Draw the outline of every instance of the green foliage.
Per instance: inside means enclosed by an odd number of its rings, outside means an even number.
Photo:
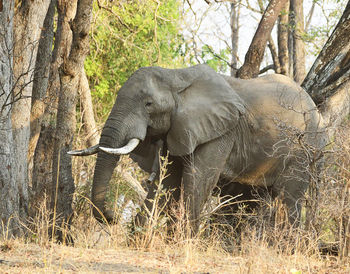
[[[321,51],[323,46],[331,34],[338,22],[342,14],[347,1],[343,0],[334,0],[330,1],[320,0],[314,0],[321,10],[322,14],[325,19],[325,23],[321,24],[315,24],[311,25],[307,32],[302,37],[308,46],[308,50],[312,55],[317,56]],[[325,3],[326,3],[330,6],[327,9]]]
[[[201,57],[208,65],[218,72],[223,73],[227,72],[230,68],[229,64],[230,56],[231,50],[228,48],[224,49],[220,49],[219,53],[217,53],[208,45],[204,45],[202,48]]]
[[[94,104],[96,107],[97,115],[104,121],[113,104],[118,90],[134,71],[141,67],[145,66],[158,65],[168,67],[178,67],[181,63],[181,52],[180,47],[183,42],[183,38],[179,32],[178,26],[179,14],[178,0],[160,1],[145,1],[132,0],[128,1],[100,1],[101,8],[95,5],[94,10],[94,20],[93,28],[91,32],[91,43],[90,54],[85,63],[85,69],[90,82]]]

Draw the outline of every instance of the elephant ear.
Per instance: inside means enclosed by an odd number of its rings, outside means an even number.
[[[177,156],[183,156],[192,153],[196,147],[209,141],[224,135],[231,130],[235,130],[240,118],[245,112],[245,107],[243,101],[233,89],[229,85],[223,77],[218,74],[213,70],[206,66],[206,68],[200,67],[201,73],[184,89],[173,95],[177,104],[177,109],[173,114],[171,127],[167,136],[167,143],[170,154]]]

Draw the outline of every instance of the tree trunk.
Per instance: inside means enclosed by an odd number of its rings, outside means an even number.
[[[294,58],[293,55],[294,55],[293,51],[294,45],[293,47],[294,42],[293,37],[293,33],[292,29],[289,24],[288,33],[288,65],[289,75],[292,79],[293,77],[294,66],[293,62]],[[289,13],[289,21],[291,21],[291,16]]]
[[[71,157],[67,153],[72,147],[72,137],[75,131],[75,114],[76,92],[78,88],[81,70],[82,70],[85,58],[89,51],[89,33],[92,11],[92,4],[93,0],[78,0],[76,15],[71,25],[73,33],[73,37],[71,49],[68,58],[64,60],[63,64],[60,68],[60,75],[61,87],[59,99],[57,118],[57,124],[54,149],[53,168],[53,187],[55,194],[53,197],[58,197],[54,202],[54,208],[57,213],[57,216],[61,216],[63,224],[68,221],[69,222],[72,212],[72,202],[74,190],[74,183],[72,175]]]
[[[276,47],[271,34],[270,33],[268,40],[268,47],[270,50],[271,55],[273,62],[273,66],[269,65],[258,72],[261,74],[269,70],[270,69],[274,69],[275,73],[280,73],[280,63],[279,61],[277,52]],[[265,9],[264,10],[263,2],[260,0],[258,0],[258,3],[261,14],[263,14]]]
[[[35,0],[31,1],[21,1],[14,18],[14,54],[13,58],[14,62],[13,68],[14,80],[14,102],[12,112],[12,123],[14,143],[16,168],[14,172],[17,183],[19,188],[19,192],[21,208],[20,217],[26,217],[26,207],[28,203],[28,169],[27,154],[29,142],[30,130],[30,113],[31,107],[32,85],[34,73],[35,63],[38,46],[38,42],[44,19],[49,6],[50,0]]]
[[[233,1],[231,4],[230,18],[231,34],[231,42],[232,50],[231,57],[232,55],[231,68],[231,76],[235,76],[237,72],[238,64],[238,53],[239,33],[239,23],[240,3],[237,1]]]
[[[350,82],[349,80],[340,84],[331,91],[335,93],[327,99],[320,108],[322,115],[323,119],[330,130],[330,136],[332,136],[335,128],[341,124],[346,116],[348,116],[350,112]],[[349,78],[349,70],[347,74]]]
[[[33,182],[32,191],[33,195],[31,198],[32,210],[31,215],[36,214],[36,206],[40,204],[45,201],[48,209],[53,202],[53,194],[52,185],[47,178],[52,178],[53,149],[54,149],[56,126],[55,122],[57,114],[57,110],[58,96],[60,89],[59,69],[64,59],[68,58],[69,50],[71,46],[72,34],[69,22],[74,19],[76,8],[76,1],[58,1],[57,4],[58,19],[53,52],[50,67],[48,86],[45,99],[45,110],[41,122],[39,139],[37,143],[34,155],[33,168]],[[44,192],[46,196],[43,195]]]
[[[30,135],[28,151],[29,179],[29,185],[32,185],[32,172],[34,152],[36,147],[39,136],[46,103],[45,99],[48,86],[51,59],[52,55],[52,47],[54,35],[53,25],[53,21],[55,13],[55,9],[57,0],[51,0],[44,22],[42,31],[41,32],[41,36],[39,41],[38,52],[36,60],[33,84],[33,90],[31,106],[30,121]]]
[[[289,8],[289,1],[287,1],[280,15],[279,16],[278,25],[278,29],[277,33],[278,37],[278,56],[280,64],[280,73],[284,75],[289,76],[289,64],[288,43],[288,29],[289,18],[288,14]]]
[[[350,2],[348,2],[342,16],[333,32],[321,51],[310,70],[302,85],[311,96],[321,111],[326,122],[330,126],[338,126],[344,118],[349,113],[350,103],[350,34]]]
[[[279,60],[276,47],[271,35],[270,36],[268,40],[268,46],[270,50],[270,51],[274,66],[274,69],[275,73],[280,73],[281,69]]]
[[[88,81],[84,69],[82,69],[80,77],[79,86],[79,91],[81,104],[81,108],[83,125],[87,138],[86,143],[87,141],[87,146],[92,146],[98,144],[99,140],[99,133],[97,129],[94,117],[94,113],[93,108],[91,94]]]
[[[275,0],[271,0],[264,13],[248,50],[245,56],[245,61],[242,67],[238,70],[237,75],[240,78],[244,78],[244,79],[257,77],[259,74],[259,69],[264,53],[267,41],[270,36],[271,32],[276,20],[282,9],[286,5],[287,0],[281,0],[279,1]]]
[[[303,39],[304,31],[304,25],[303,0],[290,0],[290,4],[291,22],[292,26],[293,44],[293,78],[297,83],[301,84],[304,79],[306,74],[305,67],[305,48]]]
[[[17,169],[15,168],[16,162],[13,140],[11,116],[11,93],[13,86],[13,79],[12,75],[13,63],[12,64],[13,53],[11,50],[13,46],[13,25],[14,1],[5,1],[1,7],[0,16],[0,65],[1,69],[0,80],[0,159],[1,166],[0,171],[0,228],[8,229],[10,237],[16,228],[18,223],[16,218],[10,219],[19,215],[20,206],[19,199],[19,191],[16,179],[15,173]]]

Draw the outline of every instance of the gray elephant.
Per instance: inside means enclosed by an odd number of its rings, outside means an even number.
[[[308,175],[305,171],[305,152],[295,148],[299,144],[309,147],[321,148],[325,145],[326,137],[321,117],[313,101],[303,89],[290,79],[281,75],[270,75],[255,79],[243,80],[221,75],[205,64],[182,69],[166,69],[158,67],[147,67],[137,70],[127,81],[120,90],[112,110],[103,128],[99,144],[90,148],[70,152],[71,155],[85,156],[98,153],[92,187],[92,201],[96,208],[92,211],[97,220],[102,220],[101,212],[107,221],[112,222],[114,218],[112,211],[106,208],[105,201],[108,184],[121,154],[128,154],[147,172],[156,172],[155,156],[161,143],[163,152],[168,151],[170,164],[168,171],[168,177],[162,182],[166,188],[176,190],[172,193],[174,200],[179,200],[181,186],[183,187],[184,197],[190,218],[193,222],[193,229],[197,230],[200,213],[215,187],[223,186],[225,190],[222,195],[238,193],[241,186],[254,186],[269,189],[277,195],[281,195],[289,211],[290,218],[293,223],[300,213],[300,200],[308,186]],[[151,206],[147,201],[153,198],[155,190],[151,188],[147,195],[146,206]],[[286,131],[295,138],[296,142],[287,136]]]

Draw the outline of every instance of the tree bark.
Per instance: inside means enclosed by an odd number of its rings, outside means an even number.
[[[324,88],[331,84],[336,82],[337,78],[329,78],[330,75],[335,73],[338,78],[344,74],[348,70],[346,66],[349,62],[350,36],[348,33],[350,29],[350,3],[349,1],[344,10],[343,14],[334,30],[321,51],[308,73],[302,84],[302,86],[306,89],[318,105],[325,101],[330,94],[325,93]],[[343,76],[341,80],[347,80]]]
[[[56,4],[57,0],[51,0],[44,22],[39,42],[37,58],[36,59],[33,86],[33,91],[31,104],[30,123],[30,135],[27,159],[28,157],[29,175],[29,185],[31,185],[33,161],[34,153],[41,129],[41,125],[46,105],[45,99],[48,86],[51,59],[52,55],[52,47],[54,35],[53,24]]]
[[[11,236],[18,225],[17,218],[11,218],[18,216],[20,211],[19,190],[16,179],[15,173],[17,169],[15,168],[16,162],[13,140],[11,113],[11,101],[12,99],[11,94],[13,86],[13,77],[12,73],[13,65],[13,54],[12,50],[13,44],[13,27],[14,1],[5,1],[0,12],[0,65],[1,69],[0,80],[0,161],[1,165],[0,172],[0,227],[8,228],[9,234]]]
[[[73,37],[71,49],[68,58],[66,58],[60,68],[60,75],[61,87],[59,99],[57,118],[57,126],[55,139],[53,165],[53,176],[52,181],[55,194],[53,197],[57,197],[53,205],[57,215],[62,217],[62,222],[69,222],[72,214],[72,202],[74,190],[74,181],[72,175],[71,157],[67,153],[72,147],[72,136],[74,135],[76,123],[75,113],[76,95],[81,72],[85,58],[89,51],[89,33],[92,11],[92,4],[93,0],[78,0],[76,15],[71,25],[73,33]]]
[[[289,23],[288,34],[288,65],[289,75],[292,79],[293,77],[294,65],[293,61],[294,59],[293,54],[294,56],[293,48],[294,50],[294,45],[293,32],[291,27]],[[291,16],[289,13],[289,21],[291,21]]]
[[[350,100],[350,41],[350,1],[345,8],[342,16],[333,32],[321,51],[303,82],[302,85],[306,91],[310,94],[313,99],[318,106],[322,113],[326,122],[331,126],[337,126],[349,112]]]
[[[13,68],[14,80],[14,102],[12,112],[12,125],[13,131],[16,167],[15,175],[19,189],[20,203],[22,208],[19,214],[21,218],[26,216],[26,207],[28,203],[28,169],[27,154],[30,132],[30,115],[33,77],[34,75],[35,62],[38,46],[38,42],[45,15],[49,6],[50,0],[35,0],[31,1],[21,1],[14,18],[14,54],[13,58],[14,62]]]
[[[286,5],[287,0],[281,0],[279,1],[275,0],[271,0],[264,13],[248,50],[245,56],[245,61],[242,67],[238,70],[237,75],[240,78],[244,78],[244,79],[257,77],[259,74],[259,68],[264,55],[265,47],[274,25],[276,20],[282,9]]]
[[[271,55],[273,62],[273,66],[268,66],[264,68],[259,71],[259,74],[261,74],[267,71],[271,68],[274,69],[275,73],[280,73],[280,63],[279,61],[277,52],[276,47],[271,34],[270,33],[268,40],[268,47],[270,50]],[[258,0],[258,3],[261,14],[265,13],[264,12],[264,8],[263,3],[261,0]]]
[[[268,46],[270,50],[270,51],[274,66],[274,69],[275,73],[280,73],[281,69],[279,60],[276,47],[271,35],[270,36],[268,40]]]
[[[288,43],[288,28],[289,18],[288,14],[289,8],[289,1],[287,1],[280,15],[279,14],[278,27],[277,33],[278,37],[278,56],[280,64],[280,73],[284,75],[289,76],[289,64]]]
[[[239,33],[239,21],[240,5],[237,1],[233,1],[231,4],[230,17],[231,37],[231,42],[232,50],[231,57],[232,55],[231,68],[231,76],[235,76],[237,72],[238,66],[238,53]]]
[[[79,86],[79,90],[81,105],[81,109],[83,125],[87,138],[86,140],[87,146],[92,146],[98,144],[99,140],[99,132],[98,132],[94,116],[91,94],[88,81],[84,69],[82,69],[80,77]]]
[[[57,4],[58,19],[53,52],[50,67],[48,86],[45,99],[45,110],[42,118],[39,137],[34,154],[32,187],[31,208],[31,215],[36,214],[36,207],[45,201],[48,209],[53,203],[53,198],[52,181],[49,182],[48,178],[52,178],[52,173],[53,153],[55,140],[56,124],[55,122],[57,114],[57,109],[58,97],[60,89],[59,69],[64,59],[68,59],[69,49],[71,48],[72,34],[70,23],[74,18],[76,10],[76,1],[58,1]],[[44,197],[43,193],[47,194]]]
[[[338,86],[334,91],[334,94],[328,98],[324,103],[320,109],[325,123],[330,130],[330,136],[334,135],[333,134],[333,129],[340,125],[343,121],[345,117],[349,115],[350,111],[350,81],[346,81]]]
[[[303,0],[290,0],[290,9],[292,29],[293,41],[293,78],[297,83],[301,84],[304,79],[306,74],[305,67],[305,47],[303,39],[304,31],[304,21],[303,4]]]

